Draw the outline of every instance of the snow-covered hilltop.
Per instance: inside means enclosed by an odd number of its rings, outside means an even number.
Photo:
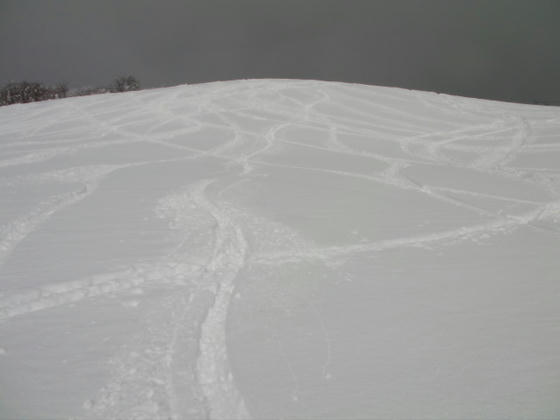
[[[0,418],[157,419],[314,418],[555,418],[560,412],[560,304],[560,109],[485,101],[397,89],[314,81],[251,80],[226,82],[76,98],[0,108]]]

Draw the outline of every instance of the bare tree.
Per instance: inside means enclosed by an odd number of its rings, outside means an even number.
[[[18,103],[26,103],[39,101],[49,99],[49,89],[39,83],[23,81],[24,82],[10,83],[3,87],[0,92],[0,104],[7,105]]]
[[[118,92],[135,91],[140,89],[140,84],[138,80],[134,77],[130,75],[126,76],[121,76],[115,79],[111,88],[111,92]]]

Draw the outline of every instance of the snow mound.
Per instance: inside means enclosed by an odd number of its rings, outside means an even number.
[[[560,281],[560,109],[477,100],[398,89],[328,82],[288,80],[244,80],[76,98],[0,108],[0,418],[190,419],[275,418],[552,418],[559,414]]]

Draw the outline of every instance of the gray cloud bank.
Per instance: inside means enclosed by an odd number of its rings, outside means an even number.
[[[560,1],[473,0],[463,1],[259,0],[150,1],[144,0],[0,0],[0,83],[27,79],[50,83],[64,81],[73,86],[106,84],[119,74],[132,73],[147,87],[243,78],[297,78],[331,80],[393,86],[510,101],[560,103],[560,55],[557,50],[560,43]]]

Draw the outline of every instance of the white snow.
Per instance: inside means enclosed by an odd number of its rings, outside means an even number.
[[[560,406],[560,108],[485,101],[397,89],[319,81],[246,80],[94,96],[0,107],[0,418],[153,419],[328,418],[558,418]]]

